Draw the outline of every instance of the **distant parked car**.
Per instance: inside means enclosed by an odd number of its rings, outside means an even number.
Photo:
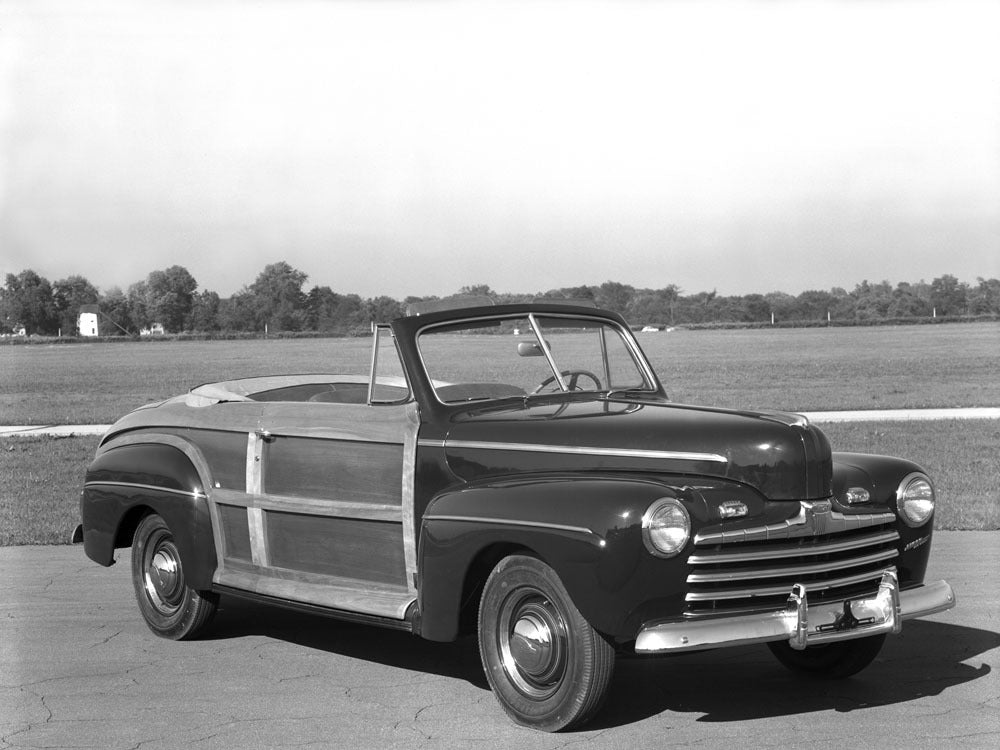
[[[852,675],[873,661],[888,633],[899,633],[903,620],[942,611],[955,604],[948,582],[924,583],[935,509],[935,492],[927,474],[909,460],[833,452],[825,435],[799,414],[740,411],[672,403],[622,317],[606,311],[547,303],[465,308],[410,315],[375,327],[368,373],[259,376],[211,384],[125,415],[105,435],[87,474],[80,508],[86,555],[103,565],[112,565],[116,548],[132,546],[132,575],[140,613],[155,634],[176,639],[195,637],[208,626],[221,593],[402,630],[439,642],[476,631],[485,673],[503,709],[517,722],[547,731],[580,725],[596,713],[609,687],[616,653],[665,654],[760,642],[794,671],[833,677]]]

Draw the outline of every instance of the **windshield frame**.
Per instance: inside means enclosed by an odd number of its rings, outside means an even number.
[[[579,394],[602,395],[613,393],[631,393],[655,395],[663,395],[662,386],[644,353],[628,326],[613,317],[607,317],[597,314],[545,310],[502,311],[492,314],[460,316],[428,324],[417,329],[414,336],[415,349],[423,375],[437,403],[442,406],[468,408],[470,402],[443,401],[438,392],[438,381],[433,378],[421,348],[421,337],[437,328],[453,328],[465,325],[497,323],[514,320],[528,320],[531,328],[531,333],[543,354],[551,374],[560,390],[536,394],[531,393],[515,396],[487,397],[474,402],[478,404],[514,399],[549,398],[555,395]],[[579,321],[591,321],[600,332],[601,357],[606,371],[609,367],[606,337],[609,328],[618,334],[643,382],[641,387],[624,389],[607,387],[592,391],[570,391],[558,363],[542,333],[542,325],[538,319],[545,321],[556,319]]]

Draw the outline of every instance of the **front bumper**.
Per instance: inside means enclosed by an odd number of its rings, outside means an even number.
[[[951,586],[944,580],[900,591],[895,567],[884,571],[877,595],[869,599],[859,599],[808,606],[806,586],[797,583],[793,586],[785,609],[761,613],[708,619],[651,623],[641,630],[636,640],[635,651],[639,653],[668,653],[782,640],[788,640],[792,648],[803,649],[808,646],[881,634],[900,632],[903,620],[929,615],[952,608],[956,601]]]

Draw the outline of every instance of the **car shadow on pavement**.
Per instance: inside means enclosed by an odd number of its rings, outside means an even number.
[[[732,722],[833,710],[846,713],[857,710],[902,703],[939,694],[952,687],[988,676],[993,668],[975,657],[1000,647],[1000,633],[924,620],[907,622],[901,635],[889,637],[875,663],[849,679],[827,680],[798,676],[780,665],[764,644],[661,658],[620,658],[607,704],[587,729],[592,730],[629,724],[663,712],[700,713],[700,722]]]
[[[441,643],[425,640],[406,632],[344,621],[324,616],[256,603],[234,597],[223,597],[215,621],[202,640],[219,640],[256,635],[265,636],[313,649],[394,667],[464,680],[482,690],[489,689],[482,667],[475,637],[466,637],[452,643]]]
[[[843,713],[916,700],[989,675],[992,666],[975,657],[1000,647],[1000,633],[932,621],[922,620],[907,622],[901,635],[890,636],[876,661],[856,676],[842,680],[822,680],[795,675],[779,664],[764,644],[664,657],[619,657],[606,705],[582,731],[592,731],[631,724],[665,712],[696,713],[700,722],[731,722],[833,710]],[[480,690],[489,690],[481,665],[475,637],[465,637],[453,643],[434,643],[406,633],[258,604],[226,596],[207,639],[228,639],[261,635],[308,648],[383,665],[463,680]]]

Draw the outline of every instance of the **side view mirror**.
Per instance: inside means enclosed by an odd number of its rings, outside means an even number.
[[[536,342],[519,342],[517,346],[517,354],[521,357],[544,357],[544,352],[541,346]]]

